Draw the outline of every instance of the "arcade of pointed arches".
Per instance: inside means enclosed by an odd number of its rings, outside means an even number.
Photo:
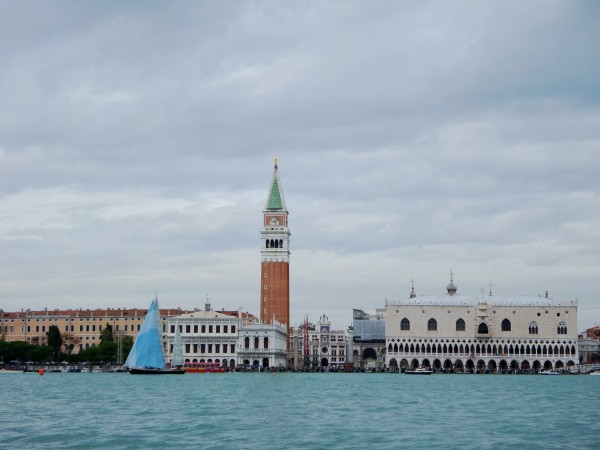
[[[476,370],[494,372],[504,372],[510,370],[535,371],[544,370],[560,370],[575,365],[578,359],[577,350],[577,343],[573,341],[541,340],[497,339],[483,341],[476,339],[388,339],[387,354],[388,365],[393,368],[408,369],[414,369],[420,367],[427,367],[437,370],[472,371]]]

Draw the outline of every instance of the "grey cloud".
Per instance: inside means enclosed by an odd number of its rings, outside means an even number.
[[[380,307],[383,299],[408,293],[408,280],[415,275],[424,293],[442,293],[450,266],[457,267],[463,292],[475,293],[494,277],[507,295],[543,291],[546,284],[561,297],[580,296],[583,306],[593,305],[599,295],[592,269],[598,269],[598,211],[599,73],[597,7],[588,2],[422,3],[380,1],[305,3],[228,2],[221,4],[145,3],[143,7],[115,2],[73,4],[56,2],[51,6],[5,3],[0,24],[0,243],[2,255],[0,287],[7,293],[3,309],[22,303],[101,307],[97,302],[124,304],[160,284],[176,306],[195,306],[209,289],[226,306],[255,310],[260,216],[271,174],[271,157],[278,156],[292,228],[292,312],[298,316],[328,310],[331,319],[345,325],[351,306]],[[322,263],[317,275],[311,257]]]

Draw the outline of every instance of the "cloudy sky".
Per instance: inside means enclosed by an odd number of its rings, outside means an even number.
[[[413,278],[418,295],[444,294],[451,267],[461,295],[478,295],[492,283],[495,296],[548,295],[555,300],[579,300],[579,330],[600,323],[600,7],[598,2],[556,1],[399,2],[391,1],[209,2],[0,2],[0,309],[147,307],[156,290],[162,307],[202,308],[208,294],[213,307],[258,312],[260,289],[260,228],[275,155],[279,158],[280,175],[291,219],[291,324],[326,313],[338,329],[350,325],[352,308],[373,309],[408,296]]]

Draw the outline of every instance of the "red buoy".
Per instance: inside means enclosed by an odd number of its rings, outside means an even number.
[[[44,373],[45,373],[43,368],[40,368],[38,372],[40,376],[44,375]]]

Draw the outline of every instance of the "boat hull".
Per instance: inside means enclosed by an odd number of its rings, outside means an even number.
[[[404,373],[411,375],[430,375],[434,372],[427,370],[416,370],[414,371],[407,371]]]
[[[196,368],[185,368],[185,372],[188,373],[224,373],[227,371],[223,368],[214,369]]]
[[[128,371],[131,374],[155,375],[172,374],[176,374],[178,375],[185,374],[185,370],[181,369],[165,369],[143,368],[129,368]]]

